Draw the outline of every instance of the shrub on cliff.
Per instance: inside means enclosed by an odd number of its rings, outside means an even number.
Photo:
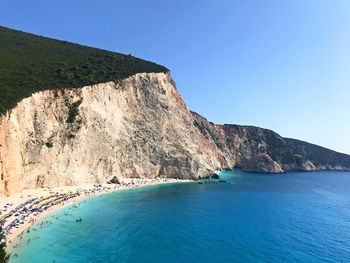
[[[80,87],[125,78],[140,72],[167,72],[168,69],[160,65],[131,56],[121,54],[62,41],[47,38],[9,29],[4,27],[0,27],[0,115],[15,106],[17,102],[35,92],[47,89],[56,89]]]
[[[77,101],[69,105],[69,110],[68,114],[67,123],[73,123],[76,117],[79,113],[79,112],[78,108],[82,101],[80,100],[78,101]]]

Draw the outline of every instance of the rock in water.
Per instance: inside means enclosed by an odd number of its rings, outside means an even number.
[[[211,179],[219,179],[220,178],[218,174],[217,173],[213,173],[215,174],[211,175]]]

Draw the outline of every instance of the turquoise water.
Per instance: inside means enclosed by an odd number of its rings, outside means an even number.
[[[31,232],[23,237],[20,248],[12,249],[12,253],[18,253],[18,258],[12,257],[11,263],[26,262],[44,263],[123,262],[286,262],[350,262],[350,172],[291,173],[281,176],[267,176],[237,171],[223,172],[222,177],[234,184],[202,184],[192,183],[156,186],[114,193],[95,198],[79,204],[77,208],[70,206],[45,219],[48,223],[40,228],[39,221]],[[83,218],[82,222],[76,222],[76,218]]]

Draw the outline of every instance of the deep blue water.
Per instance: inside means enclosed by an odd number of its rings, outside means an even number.
[[[12,249],[12,253],[19,253],[19,258],[12,257],[11,262],[59,263],[112,262],[216,262],[350,262],[350,172],[291,173],[281,176],[268,176],[237,171],[223,172],[222,177],[234,184],[207,184],[201,185],[194,183],[155,186],[109,194],[80,203],[78,208],[68,207],[45,219],[51,222],[40,229],[39,225],[21,240],[22,246],[18,249]],[[78,217],[83,219],[82,223],[74,222]]]

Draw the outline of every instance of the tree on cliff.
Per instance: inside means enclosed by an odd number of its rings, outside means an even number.
[[[10,256],[7,253],[5,247],[6,249],[6,246],[5,237],[1,227],[0,228],[0,263],[5,263],[9,262],[9,260]]]

